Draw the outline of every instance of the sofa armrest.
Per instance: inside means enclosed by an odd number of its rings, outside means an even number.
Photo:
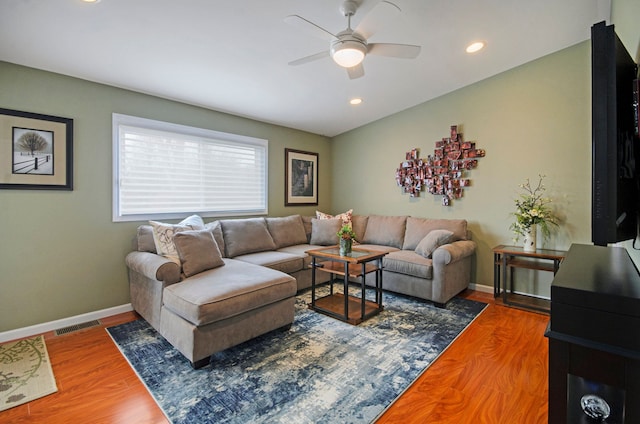
[[[476,248],[476,243],[470,240],[461,240],[441,246],[432,253],[433,265],[435,267],[443,266],[452,263],[456,262],[473,254]]]
[[[468,287],[471,279],[471,275],[472,257],[476,248],[476,243],[469,240],[462,240],[438,247],[432,254],[433,266],[432,295],[431,298],[436,304],[444,305],[454,296]]]
[[[181,277],[180,266],[176,263],[162,256],[153,253],[133,251],[126,256],[126,265],[132,270],[150,279],[164,282],[167,284],[171,284],[179,282]]]

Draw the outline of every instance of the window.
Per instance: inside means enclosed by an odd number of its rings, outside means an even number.
[[[180,218],[193,212],[203,216],[258,215],[267,213],[267,164],[268,140],[259,139],[117,114],[113,114],[113,221],[130,221],[169,218]]]

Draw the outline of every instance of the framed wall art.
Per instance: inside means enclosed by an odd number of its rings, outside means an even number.
[[[301,151],[287,148],[285,151],[285,206],[314,205],[318,205],[318,165],[319,155],[316,153]]]
[[[0,189],[34,189],[57,190],[73,190],[73,119],[12,110],[0,108]]]

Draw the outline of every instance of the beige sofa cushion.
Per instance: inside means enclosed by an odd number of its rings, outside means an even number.
[[[211,231],[215,241],[222,255],[222,257],[226,257],[225,250],[225,245],[224,238],[221,225],[219,221],[213,221],[205,224],[205,228]]]
[[[144,252],[157,253],[153,236],[153,227],[150,225],[140,225],[137,229],[136,241],[136,245],[134,246],[134,250]]]
[[[249,218],[247,219],[232,219],[220,221],[224,237],[226,255],[230,258],[244,254],[272,250],[276,250],[276,246],[267,228],[266,222],[264,218]]]
[[[367,225],[369,216],[365,215],[352,215],[352,228],[356,235],[356,241],[360,242],[363,240]]]
[[[308,250],[323,248],[324,246],[315,245],[307,244],[301,244],[297,245],[289,246],[279,249],[278,252],[287,253],[293,255],[302,259],[303,263],[302,269],[306,269],[311,264],[312,260],[311,256],[306,253]],[[315,261],[320,262],[320,258]]]
[[[317,218],[310,216],[302,216],[303,225],[305,230],[305,232],[307,239],[307,243],[309,243],[311,238],[312,230],[312,220]]]
[[[302,269],[304,265],[304,258],[298,255],[288,253],[280,251],[266,251],[264,252],[253,253],[235,257],[234,259],[246,262],[253,264],[267,267],[290,274],[298,271]]]
[[[296,279],[286,274],[269,268],[231,259],[225,259],[225,266],[202,272],[178,283],[166,287],[163,293],[164,306],[176,314],[198,326],[232,317],[280,300],[295,296],[297,290]]]
[[[379,252],[391,252],[401,250],[396,247],[382,245],[370,244],[358,244],[353,246],[361,249]]]
[[[406,216],[388,216],[370,215],[367,223],[366,228],[362,242],[364,244],[370,244],[385,245],[400,248],[402,248],[407,218]]]
[[[224,265],[221,253],[216,243],[210,230],[205,229],[203,230],[196,230],[179,232],[174,235],[174,241],[181,263],[183,272],[187,278],[206,270],[215,268]]]
[[[303,222],[300,215],[291,215],[293,216],[283,217],[265,218],[269,232],[272,237],[277,248],[280,248],[294,245],[307,243],[307,239]]]
[[[406,223],[406,231],[404,237],[404,243],[402,247],[403,250],[415,250],[420,242],[430,231],[443,229],[450,231],[454,234],[452,241],[459,240],[467,240],[467,221],[460,219],[430,219],[424,218],[408,217]]]
[[[339,218],[335,218],[331,219],[312,219],[312,231],[310,243],[311,244],[323,246],[330,245],[334,245],[338,244],[338,238],[337,233],[340,229],[343,221]]]
[[[408,275],[420,278],[431,279],[433,278],[433,271],[432,260],[423,257],[413,251],[401,250],[399,251],[391,252],[383,258],[383,263],[384,271]]]

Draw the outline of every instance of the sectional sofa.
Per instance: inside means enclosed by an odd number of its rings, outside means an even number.
[[[195,368],[208,364],[210,355],[275,329],[286,329],[293,323],[295,294],[311,286],[311,271],[308,250],[338,243],[337,232],[344,223],[352,225],[361,247],[388,252],[383,261],[383,275],[384,289],[432,301],[441,306],[469,285],[475,244],[468,236],[465,220],[415,218],[406,216],[353,215],[343,214],[336,217],[318,213],[317,217],[292,216],[219,220],[205,224],[198,216],[190,217],[178,224],[152,223],[138,227],[133,250],[126,258],[129,274],[132,307],[186,357]],[[317,273],[317,282],[329,281],[329,273]]]

